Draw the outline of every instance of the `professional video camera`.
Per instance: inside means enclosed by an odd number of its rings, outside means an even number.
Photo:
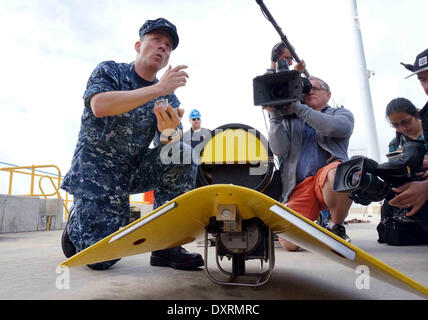
[[[395,194],[391,189],[393,187],[398,187],[412,181],[419,180],[415,173],[422,171],[421,169],[426,149],[424,142],[415,140],[409,140],[403,147],[403,153],[401,157],[385,163],[379,164],[374,160],[364,157],[354,157],[350,160],[341,164],[337,167],[333,189],[337,192],[351,193],[350,198],[355,202],[364,205],[368,205],[372,202],[380,201],[386,198],[389,199],[393,198]]]
[[[253,85],[254,105],[261,106],[274,106],[278,108],[282,108],[292,102],[302,100],[304,94],[309,92],[312,86],[308,79],[310,75],[306,69],[303,71],[307,78],[301,77],[299,72],[294,70],[290,71],[286,60],[282,59],[278,59],[279,55],[271,60],[277,63],[277,68],[273,72],[258,76],[253,79]],[[255,0],[259,5],[264,15],[272,24],[281,38],[281,42],[271,51],[274,58],[275,50],[280,48],[278,45],[284,45],[290,52],[292,56],[297,63],[301,61],[297,55],[293,47],[288,40],[265,5],[262,0]]]
[[[311,89],[311,84],[307,78],[301,77],[299,72],[294,70],[289,71],[287,62],[283,59],[281,59],[277,62],[279,66],[275,72],[259,76],[253,79],[254,104],[261,106],[283,106],[291,102],[302,100],[303,96],[301,95],[308,93]]]

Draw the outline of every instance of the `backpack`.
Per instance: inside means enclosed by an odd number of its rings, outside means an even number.
[[[381,208],[381,221],[377,226],[377,230],[379,237],[378,242],[394,246],[404,246],[428,244],[428,202],[414,215],[406,218],[405,213],[409,211],[408,209],[402,209],[390,206],[387,199],[385,200]]]

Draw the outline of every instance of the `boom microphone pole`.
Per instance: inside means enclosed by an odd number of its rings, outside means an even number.
[[[300,58],[298,56],[295,51],[293,46],[291,45],[286,36],[282,31],[282,30],[276,22],[275,20],[264,3],[263,0],[256,0],[257,4],[260,6],[261,10],[264,15],[272,24],[280,36],[281,40],[283,43],[289,50],[293,57],[296,61],[297,63],[301,62]],[[311,76],[305,67],[304,73],[308,79]]]

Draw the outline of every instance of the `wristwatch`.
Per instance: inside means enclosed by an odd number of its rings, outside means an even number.
[[[170,141],[172,141],[173,137],[177,134],[177,130],[175,128],[175,130],[171,135],[167,136],[167,140]]]
[[[178,131],[177,129],[173,129],[175,130],[173,131],[168,135],[165,135],[162,131],[161,136],[161,141],[168,141],[168,142],[172,141],[175,136],[177,135]]]

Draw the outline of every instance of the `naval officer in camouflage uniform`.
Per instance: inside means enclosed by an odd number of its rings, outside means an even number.
[[[194,188],[196,175],[196,165],[190,161],[168,161],[172,151],[179,152],[179,158],[192,151],[188,146],[179,141],[182,135],[182,127],[180,120],[184,112],[179,107],[180,103],[173,91],[185,85],[188,75],[184,70],[186,66],[168,67],[161,79],[156,78],[156,73],[167,65],[172,51],[177,47],[179,40],[175,26],[164,18],[153,20],[147,20],[139,31],[140,40],[134,45],[137,53],[135,62],[129,64],[110,61],[100,63],[90,76],[84,96],[84,108],[81,120],[81,127],[70,170],[66,175],[61,187],[74,196],[74,213],[69,222],[65,231],[76,251],[80,251],[109,235],[129,223],[130,212],[129,195],[155,189],[154,208]],[[182,246],[168,249],[152,252],[150,265],[167,266],[180,269],[194,269],[204,264],[201,255],[187,252]],[[119,260],[106,261],[88,266],[93,269],[106,269]],[[169,104],[166,110],[159,106],[154,106],[155,100],[168,98]],[[154,148],[148,148],[153,140]]]

